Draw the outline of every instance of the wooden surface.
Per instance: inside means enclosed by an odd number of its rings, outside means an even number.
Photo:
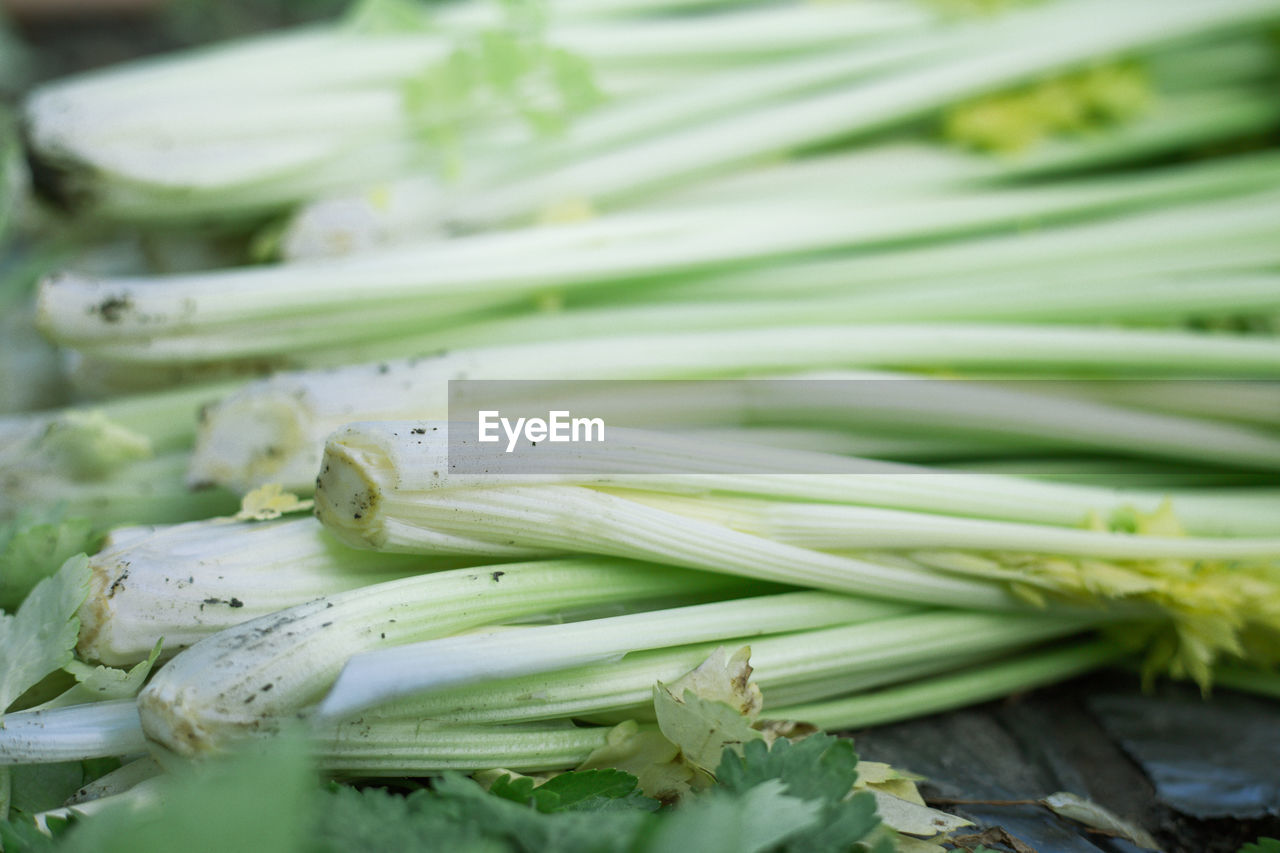
[[[960,805],[955,800],[988,801],[1033,800],[1061,791],[1079,794],[1150,831],[1168,853],[1235,853],[1242,844],[1264,836],[1280,837],[1280,702],[1223,691],[1205,701],[1196,690],[1166,685],[1146,696],[1136,687],[1136,675],[1103,674],[977,707],[899,724],[851,732],[861,758],[885,762],[929,777],[921,792],[940,808],[963,815],[982,827],[1001,826],[1038,853],[1131,853],[1140,847],[1087,832],[1035,805]]]

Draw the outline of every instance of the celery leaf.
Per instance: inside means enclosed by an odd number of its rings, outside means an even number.
[[[612,807],[621,800],[626,808],[651,804],[655,808],[657,803],[637,795],[637,778],[631,774],[614,769],[595,769],[566,773],[555,776],[540,784],[530,777],[504,774],[489,787],[489,792],[496,796],[533,807],[544,814],[570,810],[596,810]]]
[[[698,770],[713,773],[726,748],[737,750],[746,742],[763,739],[764,735],[752,727],[762,705],[759,688],[748,680],[752,670],[748,663],[750,647],[743,647],[730,656],[721,646],[701,665],[683,677],[669,684],[658,683],[654,689],[655,710],[660,730],[673,743],[679,747],[684,758]]]
[[[50,673],[64,667],[72,661],[80,624],[77,611],[88,595],[90,573],[87,556],[79,555],[67,560],[55,575],[38,582],[15,614],[0,614],[0,710],[0,714],[26,691]]]
[[[822,810],[821,802],[802,800],[785,794],[785,782],[773,778],[735,796],[713,793],[700,798],[666,817],[640,848],[643,853],[662,853],[673,850],[696,850],[702,853],[758,853],[779,849],[813,849],[789,844],[806,832],[817,828]]]
[[[61,509],[55,509],[41,513],[25,512],[6,524],[0,525],[0,609],[14,611],[37,583],[50,575],[70,557],[79,553],[94,553],[100,537],[94,530],[91,522],[84,518],[65,518]]]
[[[736,793],[751,789],[771,779],[782,781],[789,796],[820,804],[819,821],[796,837],[788,840],[787,850],[835,851],[852,849],[860,841],[876,851],[893,849],[887,833],[882,829],[874,798],[865,792],[849,796],[858,780],[858,760],[851,740],[819,734],[794,742],[779,738],[770,748],[761,740],[746,744],[740,754],[727,750],[717,770],[717,780],[722,791]]]
[[[162,640],[156,643],[148,657],[127,670],[101,665],[93,666],[74,659],[63,668],[76,679],[77,683],[60,695],[41,706],[42,709],[95,702],[132,698],[136,696],[159,656],[162,646]]]
[[[1241,848],[1237,853],[1280,853],[1280,839],[1267,837],[1263,837],[1252,843],[1248,843]]]

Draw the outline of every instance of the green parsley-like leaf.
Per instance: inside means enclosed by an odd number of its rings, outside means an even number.
[[[769,749],[762,740],[746,744],[740,757],[731,751],[726,751],[717,771],[717,779],[724,790],[735,792],[745,791],[769,779],[780,779],[784,781],[790,794],[808,800],[839,801],[849,794],[857,780],[858,759],[851,740],[824,735],[814,735],[797,742],[780,739]]]
[[[646,853],[665,853],[672,850],[695,850],[701,853],[757,853],[777,849],[802,834],[816,829],[823,809],[823,803],[803,800],[785,794],[785,782],[774,778],[736,795],[714,790],[686,804],[664,818],[640,849]]]
[[[1254,842],[1246,844],[1240,849],[1239,853],[1280,853],[1280,839],[1267,837],[1263,837]]]
[[[773,779],[782,781],[789,796],[818,804],[821,818],[814,825],[787,842],[785,850],[799,851],[847,851],[860,842],[875,851],[892,851],[892,841],[881,831],[874,798],[865,792],[848,797],[857,779],[857,758],[852,741],[819,734],[794,742],[779,738],[770,748],[760,741],[745,744],[741,756],[727,749],[716,773],[720,789],[726,792],[740,793]]]
[[[635,798],[637,778],[628,773],[610,769],[570,772],[554,777],[535,789],[535,803],[540,811],[593,810],[607,807],[619,801],[626,801],[629,806],[650,807],[644,798]],[[555,796],[554,802],[549,806],[544,806],[538,799],[548,799]]]
[[[463,821],[461,809],[444,806],[431,791],[418,791],[406,797],[375,788],[358,790],[343,786],[336,786],[321,800],[312,834],[312,853],[379,853],[393,850],[399,853],[422,853],[426,851],[466,851],[470,853],[499,853],[509,848],[496,841],[485,839],[482,825]]]
[[[0,713],[8,709],[19,696],[50,673],[71,663],[80,625],[76,612],[87,597],[90,577],[87,557],[81,554],[67,560],[55,575],[39,581],[15,614],[0,614],[0,648],[4,656],[0,660]]]
[[[569,810],[598,810],[619,805],[629,808],[658,804],[643,797],[633,798],[636,793],[637,778],[629,773],[613,769],[595,769],[574,771],[558,775],[538,786],[531,777],[505,775],[495,780],[489,791],[493,795],[523,804],[531,805],[541,813],[550,813]]]
[[[640,809],[612,810],[570,810],[547,814],[490,794],[474,781],[455,775],[446,775],[435,784],[435,794],[444,802],[457,809],[460,819],[485,827],[486,836],[507,845],[506,849],[527,851],[534,853],[573,853],[577,851],[607,853],[630,850],[637,833],[652,815]]]

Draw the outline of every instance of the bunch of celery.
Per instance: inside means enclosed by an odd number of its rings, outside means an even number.
[[[626,106],[644,96],[678,92],[709,68],[736,68],[760,74],[758,63],[801,59],[816,50],[930,29],[939,19],[925,9],[884,2],[828,10],[783,3],[744,9],[713,5],[707,14],[687,15],[682,3],[618,3],[602,7],[570,0],[539,9],[536,4],[464,3],[433,11],[408,3],[371,2],[359,5],[345,21],[44,85],[32,95],[25,107],[27,141],[38,164],[36,179],[68,205],[99,216],[138,221],[259,218],[321,194],[395,176],[410,169],[438,177],[459,155],[509,164],[505,151],[536,144],[539,134],[605,99]]]
[[[226,373],[318,366],[420,354],[487,341],[530,342],[677,327],[692,331],[822,321],[1184,324],[1190,322],[1269,329],[1276,309],[1270,218],[1275,216],[1276,159],[1267,151],[1157,168],[1119,169],[1265,130],[1280,120],[1269,92],[1278,68],[1274,48],[1255,34],[1257,23],[1280,19],[1280,9],[1265,1],[1129,5],[1123,10],[1089,0],[1057,0],[983,16],[943,16],[896,3],[815,9],[784,4],[701,11],[612,7],[594,15],[574,4],[553,4],[520,51],[493,35],[493,10],[453,7],[431,31],[399,33],[348,24],[49,86],[29,100],[26,118],[34,156],[83,178],[97,210],[175,221],[200,212],[236,217],[297,204],[321,191],[316,182],[359,184],[363,171],[410,169],[379,146],[441,158],[444,142],[410,142],[423,85],[461,65],[472,70],[453,82],[464,118],[461,172],[452,180],[422,163],[413,178],[369,192],[376,223],[341,224],[352,203],[338,198],[301,212],[283,239],[298,264],[171,276],[55,276],[39,294],[39,324],[56,342],[77,352],[86,385],[102,390],[136,390]],[[518,83],[560,42],[602,75],[661,66],[663,80],[618,95],[547,139],[525,139],[497,114],[529,103]],[[478,92],[503,44],[512,50],[503,98]],[[249,101],[226,93],[260,67],[270,71]],[[305,246],[370,248],[332,264]],[[358,62],[363,74],[335,95],[327,80]],[[178,101],[199,117],[172,131],[169,119]],[[108,105],[142,90],[148,99],[124,114]],[[475,37],[491,48],[478,58],[467,52]],[[1029,221],[1046,229],[1028,240],[1022,232]]]
[[[1274,212],[1280,166],[1271,152],[1045,188],[1023,188],[869,207],[836,198],[745,203],[609,216],[577,224],[504,231],[357,255],[337,261],[148,278],[52,277],[39,290],[39,323],[56,340],[136,386],[162,381],[175,364],[197,371],[218,364],[251,369],[423,354],[460,341],[544,341],[591,326],[611,334],[668,327],[665,320],[690,331],[818,322],[993,320],[1017,324],[1078,323],[1110,318],[1137,326],[1271,314],[1276,310],[1272,240],[1262,235]],[[972,278],[942,284],[934,271],[885,283],[877,279],[906,250],[893,247],[936,242],[937,252],[969,250]],[[1045,257],[1032,261],[1036,239],[1085,256],[1068,270],[1050,271]],[[1174,233],[1203,232],[1150,270],[1133,271],[1144,253],[1171,245]],[[1030,241],[1008,234],[1030,218],[1047,223],[1091,218],[1102,221],[1047,230]],[[1232,259],[1208,235],[1228,229],[1222,218],[1253,223],[1230,233],[1245,253]],[[535,307],[553,293],[570,309],[548,315]],[[639,297],[664,311],[646,314],[628,305]],[[1009,306],[988,317],[975,298]],[[949,241],[988,234],[1007,235],[974,244]],[[1160,213],[1116,215],[1160,204]],[[1048,287],[1071,295],[1044,301]],[[960,289],[980,276],[976,294]],[[1178,204],[1207,196],[1213,203]],[[1152,291],[1168,295],[1153,306]]]
[[[1280,22],[1280,1],[1048,0],[975,16],[889,0],[842,5],[551,0],[546,10],[475,1],[425,11],[395,2],[365,3],[345,21],[42,85],[26,100],[21,127],[36,189],[72,210],[93,242],[139,239],[182,256],[47,276],[32,311],[90,404],[0,418],[0,738],[0,765],[47,765],[109,756],[203,757],[303,721],[327,773],[362,777],[578,766],[643,745],[675,752],[662,695],[746,643],[771,717],[839,729],[926,714],[1129,660],[1157,674],[1265,688],[1280,651],[1280,339],[1280,161],[1264,135],[1279,123],[1276,49],[1258,30]],[[449,379],[778,379],[758,387],[704,381],[654,399],[636,386],[577,400],[644,428],[685,427],[686,434],[615,430],[615,475],[580,466],[512,480],[450,468]],[[282,261],[224,269],[222,247],[250,231]],[[886,390],[853,402],[817,392],[807,379],[866,381]],[[100,795],[126,790],[160,770],[144,758],[103,779]],[[967,381],[1008,377],[1182,380],[1061,386]],[[317,519],[276,517],[310,506],[282,489],[314,494]],[[745,651],[727,668],[745,691]],[[33,208],[6,192],[0,212]],[[0,138],[5,176],[18,163]]]

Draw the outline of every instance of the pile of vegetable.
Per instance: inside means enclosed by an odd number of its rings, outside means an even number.
[[[849,742],[826,734],[958,708],[1113,665],[1161,677],[1280,694],[1280,41],[1280,0],[724,2],[720,0],[463,0],[438,6],[364,0],[343,19],[43,83],[0,121],[0,379],[0,819],[3,850],[157,850],[212,843],[265,850],[413,849],[388,826],[434,849],[981,850],[958,818],[927,808],[907,771],[858,761]],[[450,380],[616,380],[629,428],[614,429],[613,472],[581,465],[535,478],[459,472],[450,437]],[[656,407],[631,380],[688,380],[683,405]],[[435,781],[407,797],[346,783],[425,778]],[[831,381],[885,389],[851,402],[825,393]]]

